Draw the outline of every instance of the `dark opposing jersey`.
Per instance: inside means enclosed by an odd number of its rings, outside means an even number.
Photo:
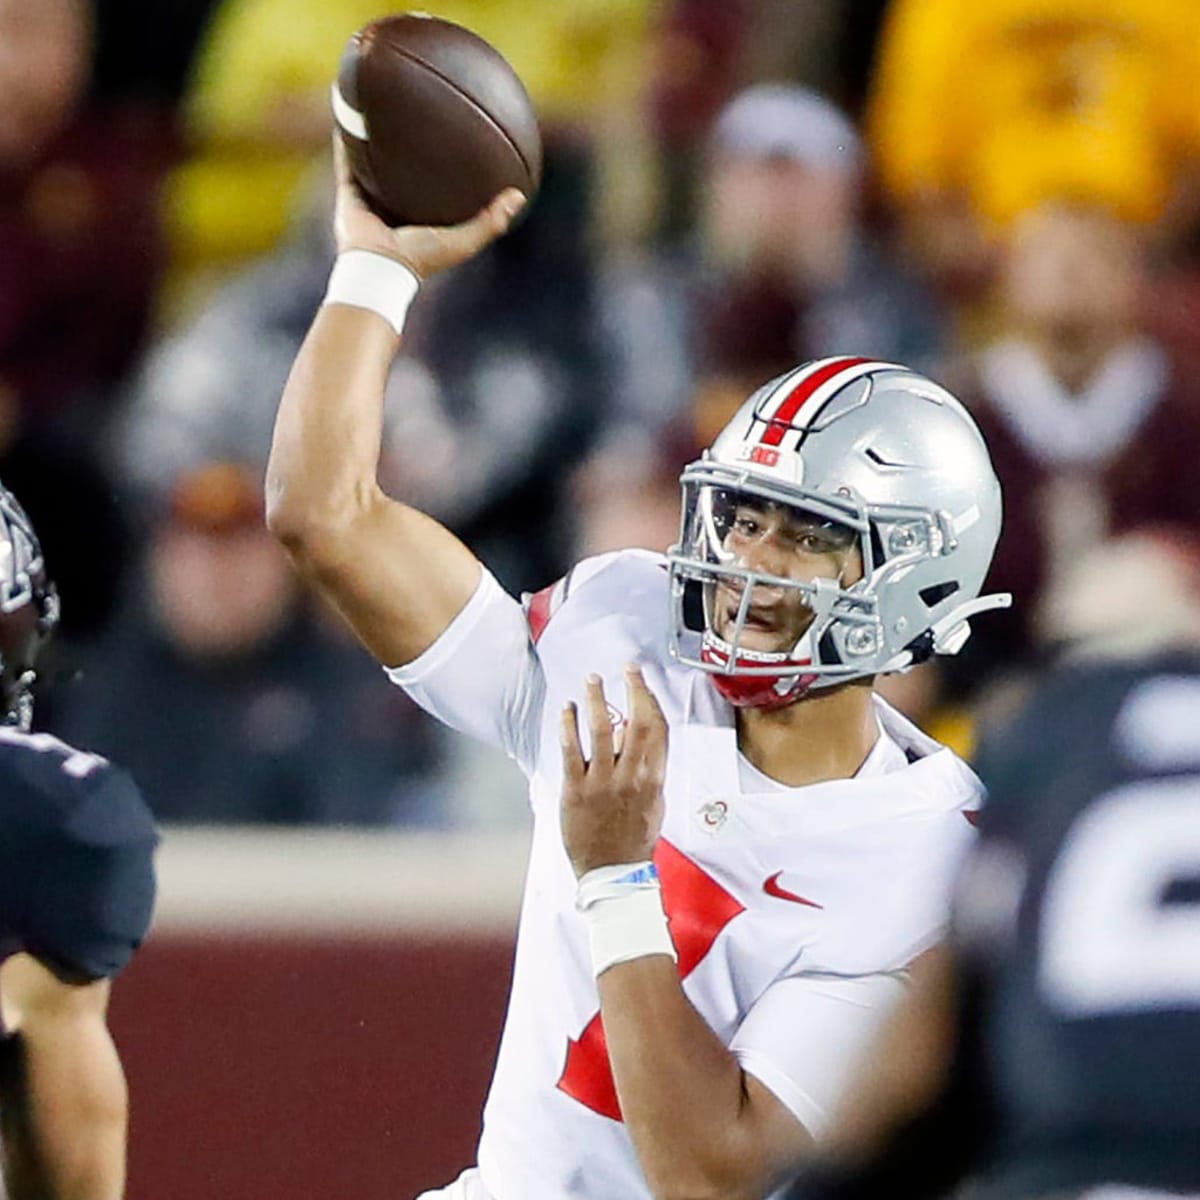
[[[987,1064],[983,1079],[993,1143],[985,1168],[989,1195],[1032,1197],[1105,1182],[1200,1193],[1200,658],[1176,657],[1149,665],[1111,664],[1071,669],[1050,682],[1000,737],[982,750],[978,767],[990,794],[980,822],[981,841],[964,874],[957,909],[958,947],[980,1003],[963,1036],[975,1045],[964,1057]]]
[[[80,752],[50,736],[0,729],[0,959],[19,951],[29,952],[65,978],[82,981],[114,976],[125,966],[147,932],[155,894],[153,852],[158,840],[152,817],[131,777],[97,756]]]

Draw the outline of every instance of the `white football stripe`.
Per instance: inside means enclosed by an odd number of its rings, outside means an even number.
[[[362,113],[350,106],[343,96],[336,83],[331,88],[331,95],[332,107],[335,119],[340,127],[351,136],[365,141],[368,137],[364,118]]]

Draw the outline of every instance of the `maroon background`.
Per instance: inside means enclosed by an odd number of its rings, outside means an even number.
[[[424,1189],[448,1182],[473,1161],[482,1104],[493,1066],[511,976],[512,936],[425,932],[369,937],[156,934],[115,986],[111,1018],[131,1087],[130,1200],[409,1200]]]

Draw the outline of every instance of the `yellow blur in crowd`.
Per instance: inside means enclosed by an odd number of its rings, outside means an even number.
[[[199,56],[186,109],[193,156],[176,171],[168,190],[168,214],[176,264],[183,268],[241,258],[267,250],[278,241],[296,207],[312,160],[327,145],[330,133],[329,88],[348,37],[368,21],[397,9],[378,0],[227,0],[219,8]],[[465,25],[499,48],[522,78],[544,121],[575,122],[635,103],[641,87],[645,37],[651,0],[560,0],[552,5],[518,0],[430,0],[421,10]]]
[[[881,41],[871,119],[872,144],[884,185],[903,203],[940,191],[962,191],[982,218],[1000,226],[1051,195],[1102,204],[1129,220],[1147,221],[1161,215],[1181,163],[1200,153],[1200,106],[1195,97],[1200,75],[1200,37],[1195,0],[1055,0],[992,0],[969,4],[959,0],[895,0]]]

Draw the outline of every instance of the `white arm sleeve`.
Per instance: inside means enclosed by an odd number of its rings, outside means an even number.
[[[418,705],[450,726],[503,749],[529,774],[535,763],[545,682],[520,605],[502,589],[493,576],[485,569],[476,592],[438,639],[422,655],[403,667],[385,668],[387,676],[406,691]]]
[[[782,979],[767,989],[734,1035],[731,1047],[743,1069],[764,1084],[817,1139],[823,1134],[833,1109],[852,1080],[855,1068],[876,1033],[904,993],[906,974],[901,972],[853,976],[799,976]]]

